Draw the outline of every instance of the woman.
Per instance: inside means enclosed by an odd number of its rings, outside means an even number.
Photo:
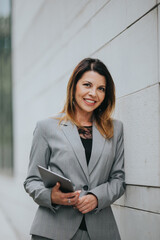
[[[125,189],[124,176],[123,128],[121,122],[117,120],[112,120],[111,115],[115,106],[115,89],[113,80],[107,68],[100,60],[96,59],[86,58],[80,62],[74,70],[68,84],[67,91],[67,99],[62,113],[56,117],[38,122],[35,131],[30,156],[30,161],[28,175],[24,184],[25,189],[39,206],[31,230],[32,240],[38,239],[39,240],[51,239],[58,240],[79,240],[83,239],[100,240],[119,240],[120,236],[117,227],[110,205],[123,194]],[[60,184],[58,183],[52,188],[45,188],[38,171],[37,165],[40,165],[70,179],[75,186],[75,192],[71,193],[64,193],[60,191]]]

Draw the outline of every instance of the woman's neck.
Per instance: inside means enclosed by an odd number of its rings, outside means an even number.
[[[91,113],[84,113],[82,114],[78,112],[76,112],[75,115],[75,117],[78,122],[81,126],[92,126],[93,118],[93,114]]]

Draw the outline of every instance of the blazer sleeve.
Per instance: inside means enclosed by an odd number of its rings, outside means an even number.
[[[115,201],[122,196],[125,190],[125,182],[124,163],[124,149],[123,126],[121,122],[119,122],[120,126],[119,130],[119,134],[117,138],[116,149],[114,161],[110,172],[109,178],[107,182],[98,186],[88,192],[93,194],[97,197],[98,201],[98,206],[95,210],[97,212],[104,208],[109,206]]]
[[[43,122],[38,122],[34,131],[32,145],[30,153],[30,160],[29,164],[27,177],[24,183],[24,187],[26,191],[33,199],[38,205],[49,208],[54,212],[59,208],[59,205],[53,205],[51,201],[51,192],[52,188],[45,188],[45,187],[41,179],[39,171],[36,165],[40,165],[46,168],[48,168],[48,164],[50,159],[50,154],[51,154],[47,139],[45,135],[45,131]]]

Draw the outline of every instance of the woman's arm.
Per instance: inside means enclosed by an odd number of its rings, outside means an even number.
[[[45,188],[45,187],[41,179],[39,171],[36,165],[40,165],[48,169],[48,165],[50,157],[51,152],[50,151],[43,127],[43,124],[40,122],[38,122],[34,131],[33,136],[32,144],[30,154],[30,160],[29,164],[27,177],[24,183],[24,187],[26,191],[33,199],[37,204],[42,206],[47,207],[54,211],[56,210],[56,208],[52,206],[51,197],[51,193],[52,189],[50,188]]]
[[[97,211],[99,211],[104,208],[111,205],[112,203],[122,196],[125,190],[125,182],[124,163],[124,143],[123,130],[123,126],[121,122],[119,122],[120,126],[119,132],[116,145],[116,151],[114,161],[110,172],[109,179],[106,183],[100,185],[90,191],[89,192],[93,194],[97,197],[98,201]]]
[[[79,202],[76,206],[82,213],[86,213],[96,208],[96,212],[97,212],[106,207],[109,206],[116,200],[122,196],[125,190],[125,186],[124,159],[124,151],[123,132],[123,128],[122,123],[118,122],[120,123],[119,133],[117,139],[116,147],[116,151],[114,161],[110,172],[109,179],[106,183],[100,185],[89,191],[88,194],[79,199]]]
[[[48,144],[47,137],[45,133],[45,127],[43,123],[44,122],[38,122],[36,127],[34,133],[31,150],[30,155],[30,160],[29,164],[27,177],[24,183],[24,187],[26,191],[33,199],[38,205],[49,208],[54,212],[61,206],[59,205],[71,205],[76,203],[78,199],[79,195],[79,192],[67,193],[62,193],[59,189],[59,185],[52,188],[45,188],[45,187],[42,181],[37,165],[40,165],[46,168],[48,168],[49,163],[50,159],[51,151]],[[68,198],[72,198],[71,199],[68,204]]]

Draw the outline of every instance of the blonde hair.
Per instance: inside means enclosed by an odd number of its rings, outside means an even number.
[[[75,108],[74,104],[76,85],[78,81],[86,71],[94,71],[105,77],[106,81],[105,97],[103,101],[100,106],[96,109],[94,111],[94,117],[96,125],[99,131],[105,138],[109,139],[113,137],[113,121],[111,117],[115,107],[115,86],[111,75],[107,68],[100,60],[91,58],[85,58],[76,66],[69,80],[67,87],[67,95],[65,104],[63,110],[60,112],[65,114],[63,116],[59,118],[59,123],[70,120],[71,122],[79,127],[83,127],[76,121],[75,116]]]

